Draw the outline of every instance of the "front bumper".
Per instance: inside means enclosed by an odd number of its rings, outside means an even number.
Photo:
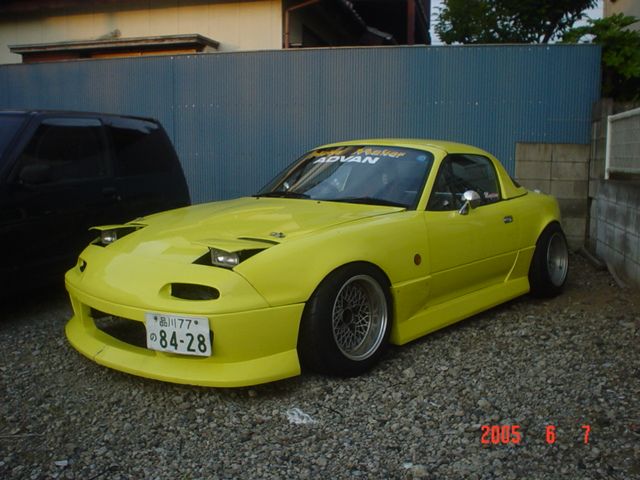
[[[123,276],[117,275],[121,281],[118,288],[102,275],[91,275],[88,270],[82,274],[77,267],[67,272],[66,283],[74,313],[65,328],[66,335],[72,346],[82,354],[99,364],[121,371],[148,378],[177,383],[206,386],[233,387],[252,385],[274,381],[300,374],[300,366],[296,349],[299,325],[304,307],[304,303],[273,307],[265,303],[247,301],[247,295],[234,304],[249,305],[244,312],[226,308],[221,311],[215,307],[218,302],[195,302],[172,299],[158,295],[147,298],[138,294],[137,290],[156,290],[174,275],[165,268],[149,273],[150,265],[132,264],[129,272],[143,272],[157,284],[153,289],[139,287],[135,278],[125,282]],[[171,314],[207,316],[213,334],[212,355],[208,357],[187,356],[151,350],[139,342],[130,342],[107,333],[96,324],[98,314],[116,317],[144,332],[144,314],[149,311],[162,312]],[[233,279],[230,271],[219,272],[221,282]],[[96,264],[98,252],[89,261]]]
[[[68,285],[74,314],[65,329],[68,340],[75,349],[97,363],[117,370],[148,378],[177,383],[206,386],[225,387],[238,387],[275,381],[300,374],[300,367],[296,349],[297,329],[304,305],[268,308],[252,311],[209,316],[210,326],[214,333],[211,357],[192,357],[156,351],[136,346],[117,339],[98,329],[91,315],[91,308],[119,317],[144,322],[144,310],[115,304],[88,296]]]

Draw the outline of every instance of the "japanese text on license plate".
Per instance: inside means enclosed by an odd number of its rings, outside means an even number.
[[[208,318],[204,317],[194,317],[150,312],[146,312],[145,317],[147,340],[147,348],[161,351],[198,356],[211,356],[211,342]]]

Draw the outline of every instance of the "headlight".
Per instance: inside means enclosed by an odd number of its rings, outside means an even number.
[[[240,258],[238,253],[232,252],[228,252],[218,249],[214,248],[210,248],[210,252],[211,260],[212,265],[227,268],[232,268],[236,266],[240,263]]]
[[[144,225],[125,225],[121,226],[94,227],[92,230],[99,230],[100,236],[94,243],[94,244],[105,247],[115,242],[119,239],[144,227]]]
[[[244,261],[256,254],[264,250],[264,248],[239,250],[235,252],[230,252],[214,247],[208,247],[210,251],[193,261],[194,264],[220,267],[225,268],[232,269]]]
[[[101,232],[100,237],[100,242],[102,245],[106,245],[110,244],[114,242],[118,239],[118,235],[117,230],[106,230]]]

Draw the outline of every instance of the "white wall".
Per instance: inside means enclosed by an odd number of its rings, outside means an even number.
[[[122,38],[178,34],[199,34],[220,42],[219,51],[278,49],[282,48],[282,2],[278,0],[218,0],[191,5],[187,2],[176,1],[173,6],[150,8],[150,2],[135,2],[139,7],[122,10],[112,5],[99,8],[85,9],[83,13],[59,13],[49,16],[30,17],[18,20],[0,20],[0,64],[21,62],[21,56],[11,53],[8,46],[24,44],[96,39],[118,29]]]

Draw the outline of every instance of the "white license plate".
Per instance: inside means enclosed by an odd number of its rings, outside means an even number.
[[[211,343],[208,318],[176,315],[162,313],[146,312],[145,317],[147,340],[147,348],[162,351],[195,356],[211,356]]]

